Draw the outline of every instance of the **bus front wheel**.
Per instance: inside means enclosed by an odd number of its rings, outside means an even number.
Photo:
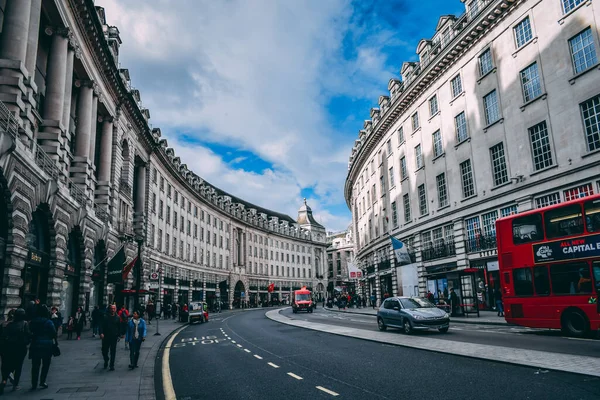
[[[561,320],[562,330],[567,335],[580,338],[588,335],[590,328],[589,322],[587,318],[583,312],[577,309],[572,309],[565,312]]]

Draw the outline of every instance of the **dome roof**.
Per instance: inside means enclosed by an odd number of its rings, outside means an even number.
[[[308,225],[324,229],[324,227],[315,220],[312,213],[312,209],[307,204],[306,198],[304,198],[304,202],[302,206],[298,209],[298,216],[297,223],[302,227]]]

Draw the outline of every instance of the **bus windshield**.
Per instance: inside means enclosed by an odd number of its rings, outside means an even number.
[[[296,301],[309,301],[310,299],[310,294],[296,294]]]

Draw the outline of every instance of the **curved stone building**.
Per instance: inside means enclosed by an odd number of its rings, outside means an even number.
[[[108,24],[103,8],[94,6],[94,0],[4,0],[0,2],[0,276],[2,313],[36,298],[47,304],[58,306],[64,315],[70,315],[79,304],[88,307],[114,301],[133,305],[135,297],[144,302],[150,297],[172,302],[202,298],[214,302],[218,292],[225,305],[267,298],[267,284],[274,283],[273,297],[282,298],[283,294],[303,285],[316,289],[324,287],[325,230],[314,219],[306,203],[299,211],[298,221],[233,197],[189,171],[160,136],[160,130],[149,127],[150,111],[143,106],[139,91],[132,86],[128,70],[119,67],[120,38],[118,28]],[[123,247],[125,266],[140,255],[142,274],[136,266],[122,278],[122,268],[112,257]],[[158,269],[160,280],[150,280]],[[107,266],[118,267],[109,275]]]
[[[401,270],[395,263],[388,234],[403,240],[409,246],[418,274],[418,291],[422,296],[430,289],[436,298],[445,297],[452,286],[464,300],[478,298],[483,308],[494,304],[493,291],[499,280],[494,221],[499,217],[599,192],[600,188],[600,88],[598,20],[600,7],[597,2],[582,0],[465,0],[465,14],[440,16],[433,38],[421,40],[417,46],[418,61],[403,63],[400,79],[390,79],[388,94],[379,97],[379,107],[372,109],[353,147],[345,187],[345,197],[353,216],[356,254],[366,274],[366,288],[381,300],[383,293],[404,294]]]

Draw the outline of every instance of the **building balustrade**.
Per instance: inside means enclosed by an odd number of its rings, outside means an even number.
[[[475,237],[467,239],[465,242],[467,253],[471,253],[476,252],[488,250],[493,250],[497,248],[496,237],[495,233],[488,235],[479,235]]]
[[[449,242],[447,243],[443,243],[433,247],[426,248],[422,250],[422,257],[423,261],[428,261],[436,259],[448,257],[456,255],[455,242]]]
[[[0,101],[0,132],[5,132],[9,134],[15,141],[18,136],[18,124],[16,120],[13,115],[2,101]]]

